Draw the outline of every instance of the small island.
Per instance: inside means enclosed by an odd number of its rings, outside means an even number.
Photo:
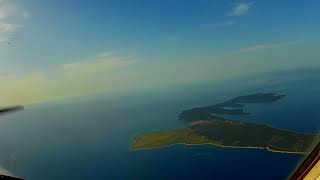
[[[246,103],[271,103],[279,100],[285,97],[284,95],[277,95],[273,93],[259,93],[245,96],[240,96],[224,102],[209,106],[203,107],[199,107],[188,110],[182,111],[179,116],[179,120],[190,123],[188,127],[180,129],[157,132],[145,133],[137,135],[133,137],[134,142],[131,146],[131,150],[137,150],[159,148],[177,144],[196,145],[207,144],[224,147],[243,148],[254,148],[263,149],[274,152],[292,153],[299,154],[307,153],[309,151],[309,147],[318,136],[317,134],[300,133],[288,130],[274,128],[266,125],[244,122],[224,118],[220,115],[246,115],[250,114],[242,109]]]

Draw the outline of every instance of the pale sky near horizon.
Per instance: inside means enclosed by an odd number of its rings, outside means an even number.
[[[204,0],[195,1],[173,0],[154,1],[150,0],[95,0],[91,1],[79,0],[34,0],[30,1],[12,0],[0,0],[0,106],[35,103],[102,92],[129,91],[133,89],[155,89],[163,87],[214,81],[262,72],[320,66],[318,47],[320,43],[319,35],[320,27],[318,22],[320,15],[318,8],[320,4],[317,0],[308,1],[276,0],[265,1],[261,0],[252,1]]]

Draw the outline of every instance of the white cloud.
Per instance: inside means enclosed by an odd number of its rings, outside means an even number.
[[[30,12],[23,11],[25,12],[22,12],[22,16],[24,19],[28,19],[32,16],[28,13]]]
[[[22,18],[25,19],[29,18],[30,16],[28,13],[18,8],[14,5],[4,0],[0,0],[0,42],[7,42],[10,37],[12,34],[14,32],[24,26],[17,24],[11,21],[17,20]]]
[[[20,28],[22,28],[22,25],[13,24],[5,23],[1,23],[0,21],[0,34],[9,33],[13,32]]]
[[[227,21],[223,22],[219,22],[214,24],[214,27],[230,27],[236,24],[236,22],[234,21]]]
[[[25,11],[24,10],[19,8],[10,2],[5,0],[0,0],[0,20],[7,19],[5,18],[12,17],[18,17],[26,19],[30,18],[30,16],[29,12]]]
[[[298,43],[295,41],[288,41],[288,42],[272,43],[258,44],[250,46],[243,48],[240,49],[235,52],[245,53],[252,52],[260,50],[276,48],[284,47],[294,45]]]
[[[116,54],[115,52],[111,51],[106,51],[104,52],[98,53],[97,56],[98,58],[102,58],[109,57]]]
[[[4,37],[0,36],[0,43],[3,43],[8,42],[9,39],[6,37]]]
[[[3,1],[1,2],[0,3],[0,20],[2,20],[13,15],[17,10],[15,7],[10,4],[8,4]]]
[[[245,14],[250,10],[254,3],[252,2],[241,2],[243,3],[235,4],[232,10],[226,15],[231,16],[240,16]]]
[[[142,61],[138,58],[118,54],[102,58],[98,58],[94,55],[91,60],[87,60],[60,65],[55,69],[50,72],[44,71],[36,71],[21,75],[13,74],[7,74],[0,77],[0,83],[2,87],[0,90],[0,106],[7,106],[19,104],[23,105],[44,102],[61,99],[66,97],[79,96],[100,92],[111,91],[120,87],[124,87],[130,86],[131,81],[130,80],[131,77],[128,72],[132,68],[136,68],[132,65],[138,64]]]
[[[62,64],[61,67],[65,72],[66,73],[73,73],[78,74],[78,73],[83,75],[92,74],[99,72],[108,71],[106,70],[114,69],[126,66],[140,62],[141,60],[138,59],[133,57],[128,56],[124,56],[109,54],[99,53],[97,58],[93,60],[82,61],[78,62],[70,63],[66,64]],[[103,55],[105,56],[100,56]]]

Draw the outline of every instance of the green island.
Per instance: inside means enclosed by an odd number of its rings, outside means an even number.
[[[278,152],[299,154],[303,154],[309,152],[309,147],[319,136],[316,134],[300,133],[288,130],[275,128],[267,125],[231,120],[217,115],[246,115],[250,112],[244,112],[243,107],[248,103],[271,103],[279,100],[285,97],[284,95],[277,95],[273,93],[259,93],[245,96],[240,96],[227,101],[210,106],[193,108],[193,109],[182,111],[179,116],[179,120],[190,123],[188,127],[180,129],[164,131],[139,134],[133,137],[133,142],[131,146],[131,150],[136,150],[160,148],[176,144],[197,145],[207,144],[224,147],[241,148],[254,148],[263,149],[274,152]]]

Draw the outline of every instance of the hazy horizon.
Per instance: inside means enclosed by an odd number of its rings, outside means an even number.
[[[139,90],[165,88],[169,86],[177,87],[185,85],[218,81],[259,73],[304,68],[320,68],[319,53],[317,47],[320,41],[318,34],[320,26],[316,23],[320,16],[316,13],[319,2],[315,1],[303,2],[281,1],[241,1],[237,2],[227,1],[215,1],[203,0],[195,2],[190,1],[168,0],[157,2],[145,0],[134,2],[128,0],[90,1],[63,1],[37,0],[30,2],[15,0],[1,0],[0,5],[0,82],[2,86],[0,90],[0,106],[54,101],[70,97],[101,93],[127,92]]]

